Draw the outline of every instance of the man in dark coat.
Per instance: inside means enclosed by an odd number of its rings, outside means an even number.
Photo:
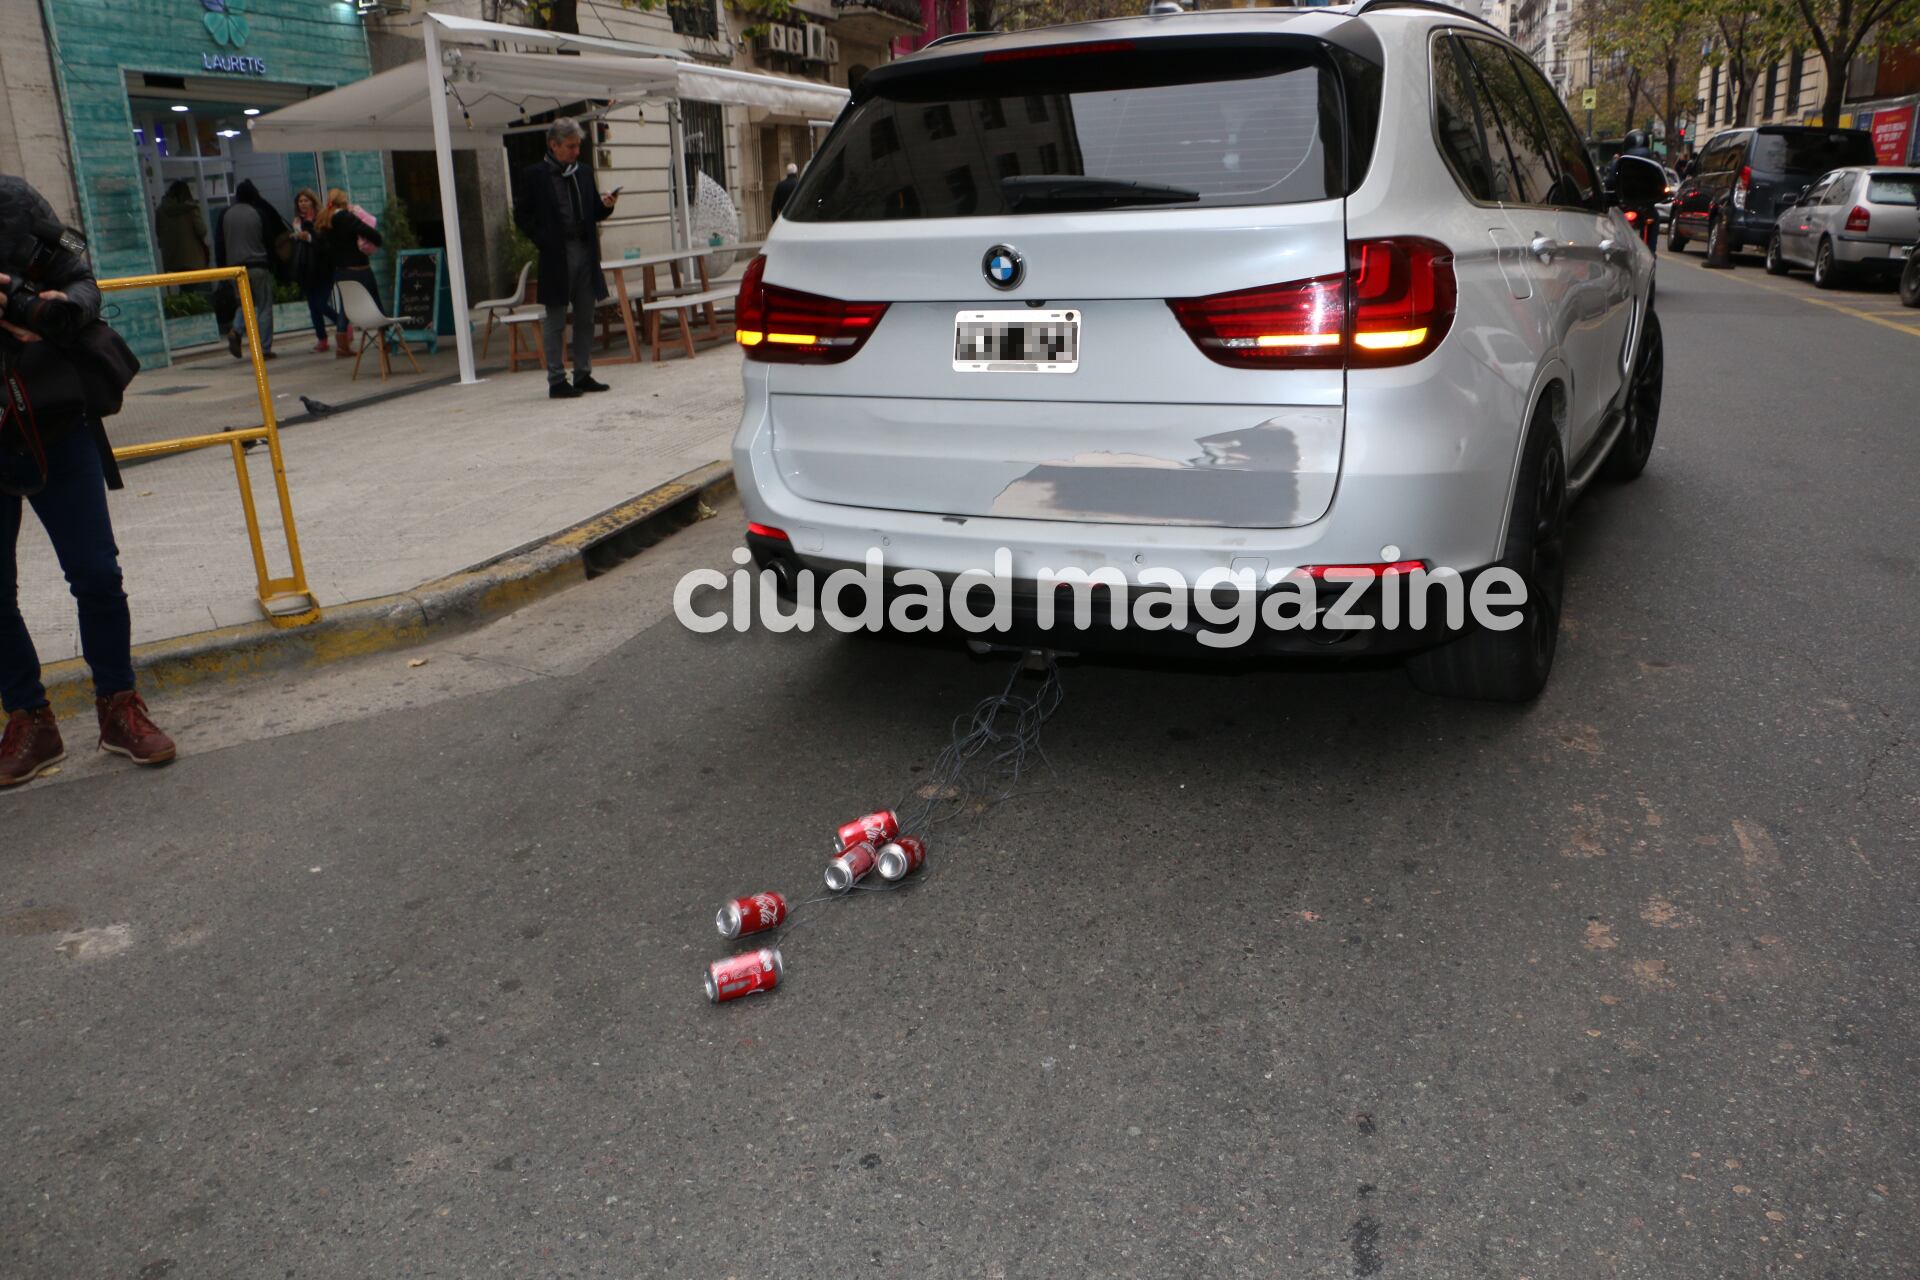
[[[597,224],[612,214],[616,194],[598,195],[590,171],[579,162],[583,133],[576,121],[560,117],[547,130],[547,155],[517,174],[514,199],[515,223],[539,251],[537,301],[545,307],[543,334],[551,398],[561,399],[610,389],[590,376],[595,305],[609,295],[600,266],[601,254]],[[570,385],[565,374],[562,340],[570,312],[574,329],[574,376]]]
[[[771,216],[775,221],[779,218],[798,184],[798,164],[789,163],[786,167],[785,175],[774,187],[770,201]]]

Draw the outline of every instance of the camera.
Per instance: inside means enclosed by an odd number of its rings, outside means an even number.
[[[84,236],[58,222],[43,197],[18,179],[0,178],[0,269],[11,278],[4,288],[4,308],[0,310],[0,318],[53,342],[71,342],[89,321],[86,309],[69,300],[44,298],[35,281],[64,254],[83,257],[87,247]]]
[[[0,312],[0,319],[38,334],[46,340],[59,344],[73,341],[87,322],[87,312],[77,303],[63,299],[45,299],[30,280],[16,280],[6,287],[4,312]]]

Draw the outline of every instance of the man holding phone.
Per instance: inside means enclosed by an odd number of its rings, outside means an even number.
[[[578,160],[584,134],[578,122],[559,117],[547,128],[547,156],[520,171],[514,190],[515,223],[539,251],[537,301],[544,306],[543,335],[551,399],[564,399],[611,389],[591,376],[594,309],[609,296],[600,262],[598,223],[611,215],[618,192],[597,195],[590,170]],[[564,365],[563,336],[570,315],[573,323],[573,378],[569,384]]]

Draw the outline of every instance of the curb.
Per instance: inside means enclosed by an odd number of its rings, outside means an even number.
[[[560,590],[598,576],[698,519],[702,500],[733,492],[732,465],[717,460],[548,537],[401,594],[324,607],[317,622],[287,629],[264,620],[136,645],[132,654],[142,693],[151,695],[263,673],[304,669],[405,647],[477,627]],[[43,675],[50,703],[59,717],[79,717],[92,710],[91,676],[83,658],[48,665]]]

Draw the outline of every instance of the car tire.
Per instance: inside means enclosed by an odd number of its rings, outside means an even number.
[[[1439,696],[1516,703],[1533,700],[1547,684],[1557,646],[1564,581],[1567,498],[1565,457],[1551,414],[1540,412],[1531,428],[1519,468],[1515,498],[1500,566],[1514,570],[1527,585],[1520,624],[1500,632],[1469,623],[1470,630],[1433,649],[1411,656],[1405,664],[1410,680],[1420,691]]]
[[[1769,239],[1765,267],[1768,275],[1783,276],[1789,274],[1789,267],[1783,256],[1780,236],[1777,232]]]
[[[1608,481],[1623,482],[1633,480],[1643,472],[1651,455],[1658,426],[1664,382],[1664,355],[1662,334],[1657,314],[1650,307],[1636,354],[1623,408],[1628,418],[1601,467],[1599,475]]]
[[[1899,298],[1904,307],[1920,308],[1920,249],[1909,254],[1899,281]]]
[[[1672,253],[1683,253],[1690,240],[1679,233],[1677,220],[1668,236],[1667,247]]]
[[[1822,289],[1833,289],[1841,283],[1838,264],[1834,261],[1830,241],[1823,238],[1816,252],[1812,276],[1815,287]]]
[[[1709,265],[1731,266],[1731,248],[1725,218],[1717,216],[1711,219],[1709,223],[1706,244],[1706,255]]]

